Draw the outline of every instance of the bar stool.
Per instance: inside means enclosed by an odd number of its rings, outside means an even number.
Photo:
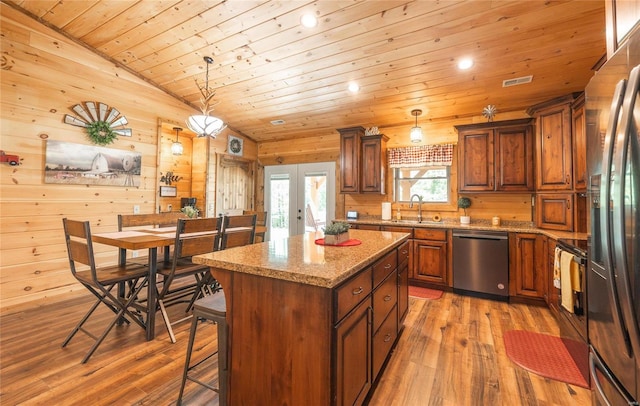
[[[182,398],[185,386],[187,380],[197,383],[219,394],[219,406],[227,406],[227,395],[228,375],[227,352],[228,326],[226,322],[226,304],[223,290],[213,295],[209,295],[195,301],[193,308],[193,317],[187,351],[181,386],[177,403],[178,406],[182,405]],[[193,365],[190,365],[193,346],[197,329],[197,324],[200,319],[213,321],[217,324],[218,342],[218,349],[214,352]],[[189,375],[190,371],[197,367],[204,362],[218,353],[218,388]]]

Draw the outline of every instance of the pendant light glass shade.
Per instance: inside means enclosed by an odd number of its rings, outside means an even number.
[[[213,63],[213,59],[206,55],[204,58],[206,65],[205,87],[199,85],[196,78],[196,83],[202,96],[200,100],[202,106],[200,109],[202,114],[193,115],[188,118],[187,123],[188,128],[200,137],[210,136],[214,138],[227,127],[222,120],[209,114],[214,109],[211,105],[212,99],[216,92],[210,89],[208,84],[209,80],[209,65]]]
[[[418,126],[417,121],[417,117],[422,114],[422,110],[417,109],[411,111],[411,114],[415,116],[416,117],[415,122],[415,126],[411,128],[410,137],[411,142],[413,143],[417,143],[422,142],[423,138],[423,134],[421,129],[422,128]]]
[[[176,132],[176,141],[172,144],[171,149],[172,154],[175,155],[182,155],[184,150],[182,143],[179,142],[179,132],[183,129],[179,127],[175,127],[173,128]]]

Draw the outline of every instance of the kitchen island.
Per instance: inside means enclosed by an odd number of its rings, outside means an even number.
[[[339,247],[317,245],[315,240],[323,237],[321,233],[308,233],[288,238],[220,251],[194,257],[194,262],[208,265],[225,292],[229,330],[228,366],[229,374],[228,400],[231,405],[283,404],[294,405],[311,404],[315,405],[360,404],[364,401],[398,337],[406,311],[408,291],[406,266],[409,254],[408,243],[409,233],[351,230],[351,238],[361,241],[359,245]]]

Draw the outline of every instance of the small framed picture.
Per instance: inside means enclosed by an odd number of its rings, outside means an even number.
[[[177,188],[173,186],[160,186],[160,196],[163,197],[176,197],[177,195]]]
[[[241,138],[230,135],[228,138],[228,153],[232,155],[242,156],[243,154],[243,139]]]

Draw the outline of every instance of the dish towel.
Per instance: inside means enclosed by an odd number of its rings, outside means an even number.
[[[560,269],[560,258],[562,250],[558,247],[555,248],[554,258],[553,279],[553,284],[555,288],[560,289],[561,289],[560,276],[561,276]]]
[[[561,306],[571,313],[574,313],[574,309],[573,276],[578,274],[577,264],[574,260],[574,255],[566,251],[562,251],[560,261],[560,271],[561,293]]]

